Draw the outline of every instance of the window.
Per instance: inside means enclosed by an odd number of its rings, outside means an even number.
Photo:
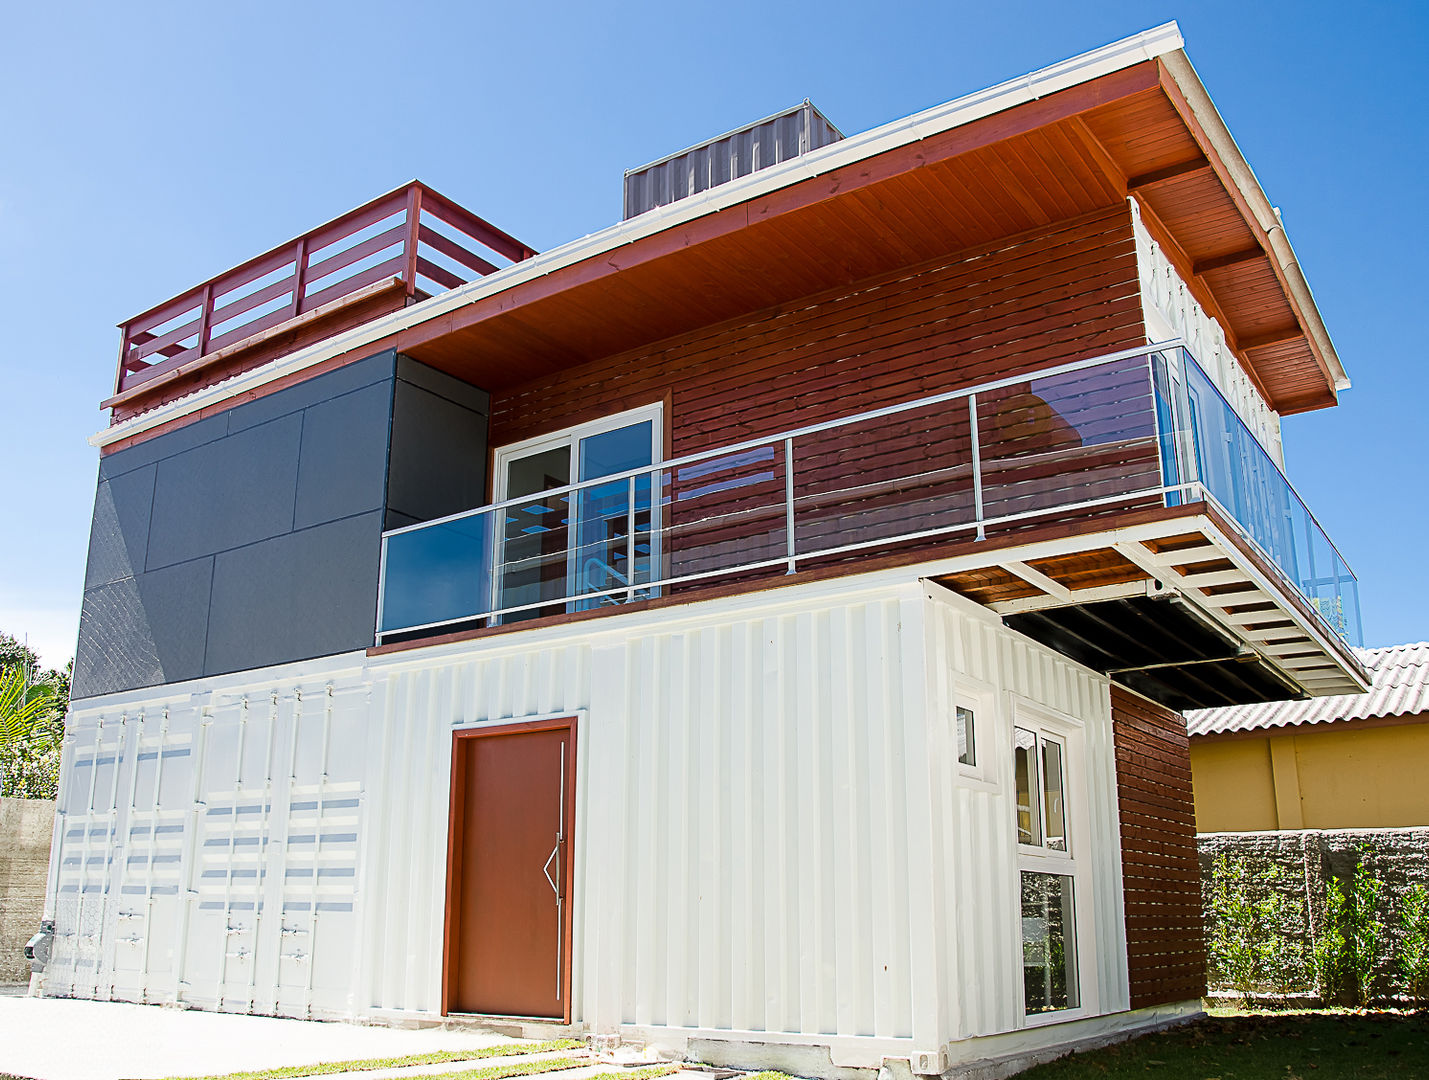
[[[956,737],[959,763],[964,765],[977,766],[975,713],[972,709],[958,705],[955,712]]]
[[[1077,955],[1074,882],[1076,867],[1069,839],[1066,799],[1066,738],[1031,726],[1014,727],[1014,762],[1023,962],[1024,1008],[1028,1016],[1080,1007]]]
[[[1079,1004],[1075,947],[1075,921],[1073,905],[1073,880],[1071,876],[1023,870],[1020,875],[1023,952],[1024,1005],[1027,1015],[1076,1008]]]
[[[1063,772],[1064,750],[1062,741],[1049,735],[1019,727],[1014,729],[1015,781],[1017,800],[1018,844],[1045,848],[1051,851],[1068,852],[1064,803],[1064,783]]]

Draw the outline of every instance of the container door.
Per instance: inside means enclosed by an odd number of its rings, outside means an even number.
[[[574,721],[567,719],[460,733],[454,737],[445,978],[445,1011],[569,1020],[570,925],[569,890],[574,784]]]

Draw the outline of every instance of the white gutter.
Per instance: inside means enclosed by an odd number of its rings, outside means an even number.
[[[1230,179],[1244,198],[1259,225],[1266,234],[1271,249],[1270,255],[1280,270],[1288,287],[1293,307],[1319,355],[1324,358],[1337,391],[1348,389],[1351,383],[1329,335],[1279,215],[1268,199],[1184,51],[1178,49],[1162,56],[1163,63],[1210,141],[1212,149],[1226,166]]]
[[[686,223],[869,158],[1155,58],[1177,53],[1185,45],[1175,21],[1152,29],[849,138],[617,224],[341,334],[103,429],[89,438],[90,444],[102,448],[277,380],[556,271]]]

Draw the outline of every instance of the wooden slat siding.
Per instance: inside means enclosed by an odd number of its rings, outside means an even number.
[[[543,377],[492,398],[491,443],[502,446],[668,396],[674,457],[1057,363],[1131,347],[1144,342],[1130,215],[1120,207],[1054,226],[1000,250],[965,252],[664,342],[654,349],[626,353]],[[896,534],[930,510],[929,496],[943,495],[932,525],[971,520],[971,460],[966,402],[889,418],[881,428],[834,430],[796,443],[795,475],[801,551]],[[665,555],[674,574],[713,569],[721,552],[750,550],[772,559],[784,552],[782,446],[768,478],[756,486],[683,500],[681,494],[721,478],[670,479]],[[1135,429],[1120,410],[1097,412],[1099,404],[1090,394],[1085,403],[1087,430],[1108,445],[1075,451],[1092,458],[1072,482],[1088,493],[1137,485],[1156,464],[1155,445],[1127,447],[1117,434]],[[1000,466],[999,483],[1026,491],[1069,469],[1064,454],[1035,459],[1029,450],[1060,450],[1078,437],[1065,421],[1061,440],[1046,441],[1055,421],[1026,423],[1026,413],[1047,406],[1023,387],[1020,460]],[[907,480],[931,469],[947,470],[923,490]],[[1124,375],[1099,380],[1104,385],[1126,384]]]
[[[1188,739],[1183,716],[1113,685],[1111,700],[1116,761],[1132,1009],[1201,998],[1205,991],[1205,958]]]

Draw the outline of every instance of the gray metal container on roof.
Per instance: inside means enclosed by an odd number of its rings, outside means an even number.
[[[666,205],[845,138],[807,98],[802,104],[624,173],[624,219],[628,219],[659,206]]]

